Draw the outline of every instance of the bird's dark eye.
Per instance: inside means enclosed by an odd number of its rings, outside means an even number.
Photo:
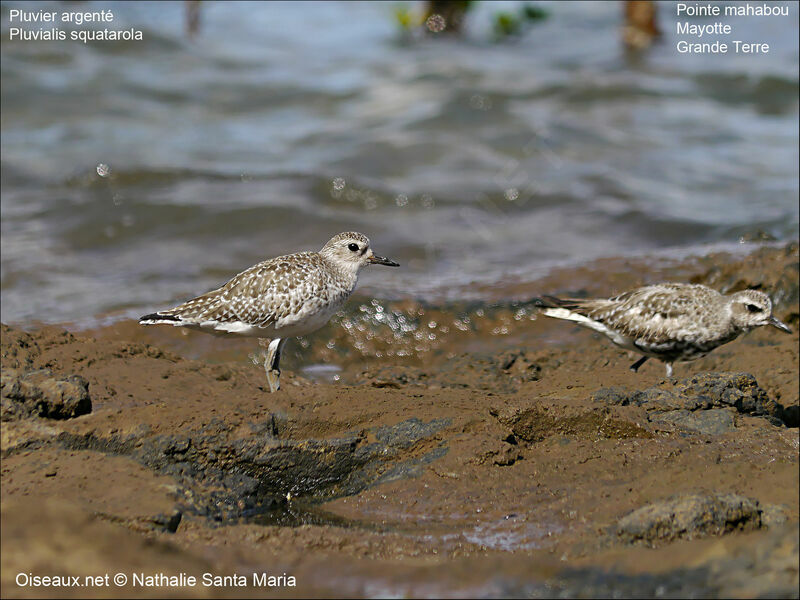
[[[348,245],[348,249],[354,252],[355,252],[359,251],[359,247],[358,244],[354,243],[351,243]]]
[[[755,305],[751,304],[747,304],[745,305],[747,310],[752,313],[761,312],[761,308]]]

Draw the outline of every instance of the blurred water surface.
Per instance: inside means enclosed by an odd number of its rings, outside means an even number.
[[[370,236],[376,252],[403,262],[403,269],[373,269],[362,278],[365,291],[385,298],[470,299],[488,287],[538,278],[555,265],[576,264],[601,256],[656,254],[734,245],[742,234],[760,229],[779,240],[798,236],[798,6],[790,2],[790,18],[727,18],[743,40],[769,42],[769,55],[685,56],[675,52],[675,10],[665,2],[660,7],[665,40],[643,56],[626,55],[619,42],[621,4],[614,2],[544,3],[551,16],[516,41],[493,43],[490,28],[492,14],[515,3],[478,3],[462,39],[403,38],[395,25],[392,3],[201,3],[201,31],[193,39],[185,36],[183,3],[2,3],[2,321],[70,322],[89,327],[103,314],[125,319],[211,289],[251,264],[277,254],[317,248],[339,230],[359,230]],[[141,28],[143,42],[9,42],[10,8],[114,11],[114,29]]]

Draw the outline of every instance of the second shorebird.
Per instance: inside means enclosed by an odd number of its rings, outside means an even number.
[[[264,367],[271,393],[280,389],[280,374],[279,363],[282,350],[288,338],[306,335],[324,326],[344,303],[356,287],[359,271],[370,263],[398,267],[399,263],[373,254],[368,237],[356,232],[344,232],[335,236],[318,252],[303,252],[281,256],[257,264],[238,274],[221,287],[172,308],[143,316],[138,322],[143,325],[164,324],[195,329],[211,333],[264,338],[270,338]]]
[[[768,295],[756,290],[744,290],[727,296],[703,285],[693,284],[667,283],[642,287],[608,299],[562,299],[546,296],[536,300],[545,315],[574,322],[604,334],[616,345],[644,355],[630,367],[635,372],[649,358],[656,358],[666,363],[666,377],[672,376],[674,362],[695,360],[704,356],[716,348],[759,326],[770,325],[790,334],[792,329],[772,315],[772,305]]]

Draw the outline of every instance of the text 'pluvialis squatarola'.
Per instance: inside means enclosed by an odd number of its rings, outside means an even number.
[[[356,287],[359,271],[370,263],[398,267],[399,263],[373,254],[368,237],[356,232],[344,232],[335,236],[318,252],[301,252],[277,257],[257,264],[238,274],[221,287],[170,309],[143,316],[138,322],[143,325],[164,324],[195,329],[217,334],[229,334],[271,339],[265,361],[265,368],[271,393],[280,389],[280,374],[279,363],[282,350],[288,338],[306,335],[324,326],[343,304]]]
[[[744,290],[727,296],[703,285],[691,284],[665,283],[637,288],[609,299],[562,299],[546,296],[537,300],[546,316],[572,321],[604,334],[616,345],[644,355],[630,367],[635,372],[649,358],[656,358],[666,363],[666,377],[672,377],[672,364],[677,361],[690,361],[703,357],[720,345],[727,343],[756,327],[770,325],[790,334],[792,329],[772,315],[772,305],[768,295],[756,290]]]

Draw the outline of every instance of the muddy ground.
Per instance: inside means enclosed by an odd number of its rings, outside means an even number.
[[[535,283],[506,282],[503,292],[485,291],[491,301],[431,304],[356,298],[324,330],[287,348],[280,393],[266,394],[263,369],[245,359],[255,346],[167,328],[144,329],[126,321],[92,332],[69,332],[62,327],[2,327],[2,597],[207,597],[260,596],[413,597],[798,596],[798,246],[789,246],[756,248],[746,257],[723,254],[663,262],[608,259],[577,269],[563,269]],[[675,379],[666,381],[662,364],[650,360],[637,374],[627,368],[634,358],[588,331],[538,316],[529,298],[538,293],[611,294],[637,284],[663,280],[704,282],[724,291],[760,286],[776,300],[776,314],[796,329],[792,336],[761,328],[702,359],[676,365]],[[82,587],[32,586],[32,576],[78,576]],[[134,575],[175,579],[134,585]],[[128,583],[117,587],[112,577],[124,573]],[[84,576],[101,577],[90,588]]]

